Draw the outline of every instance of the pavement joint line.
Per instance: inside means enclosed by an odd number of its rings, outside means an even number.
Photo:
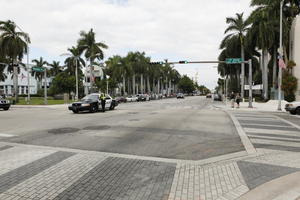
[[[300,130],[300,126],[297,125],[293,123],[278,116],[275,116],[276,118],[288,124],[289,124],[294,127]]]
[[[154,161],[172,163],[184,165],[186,164],[207,165],[208,165],[220,162],[226,162],[232,160],[237,160],[244,159],[248,158],[249,154],[249,153],[245,151],[241,151],[237,152],[209,158],[200,160],[182,160],[178,159],[162,158],[158,157],[142,156],[135,155],[125,154],[112,153],[95,151],[83,150],[67,148],[59,147],[53,147],[45,146],[33,145],[16,143],[6,142],[0,142],[0,144],[17,146],[31,148],[37,148],[50,150],[61,151],[65,151],[77,153],[87,154],[94,155],[94,154],[106,156],[123,158],[136,159]],[[251,154],[254,155],[260,155],[257,153],[255,154]]]
[[[256,151],[253,145],[245,132],[239,122],[235,117],[233,114],[226,110],[225,111],[230,117],[234,124],[237,131],[244,146],[248,154],[255,154],[256,152]]]

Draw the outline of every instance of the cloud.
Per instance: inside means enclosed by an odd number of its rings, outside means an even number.
[[[216,60],[219,53],[219,44],[224,36],[223,33],[226,26],[225,18],[229,16],[233,16],[238,12],[246,12],[246,16],[250,11],[248,0],[210,0],[209,2],[202,0],[88,0],[1,0],[0,5],[1,9],[0,20],[5,20],[9,19],[13,20],[26,32],[30,34],[32,42],[31,47],[32,57],[42,56],[51,61],[51,59],[62,59],[58,56],[67,51],[65,50],[75,44],[79,36],[80,29],[87,31],[92,27],[97,34],[97,40],[102,41],[109,45],[109,49],[105,52],[106,58],[112,55],[117,54],[125,55],[129,51],[144,51],[155,60],[162,60],[166,58],[176,61],[184,59],[189,60]],[[187,65],[185,66],[175,66],[180,72],[192,76],[196,71],[195,67],[199,73],[199,82],[213,88],[217,79],[216,70],[203,65]]]

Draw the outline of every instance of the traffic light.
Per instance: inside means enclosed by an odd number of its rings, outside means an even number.
[[[179,64],[188,64],[188,61],[179,61]]]
[[[150,62],[150,65],[160,65],[164,64],[164,62]]]

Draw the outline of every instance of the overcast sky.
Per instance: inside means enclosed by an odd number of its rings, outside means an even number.
[[[63,60],[59,55],[66,52],[67,48],[76,44],[81,29],[87,31],[92,27],[96,33],[96,39],[105,43],[110,47],[105,52],[105,59],[116,54],[124,56],[129,51],[143,51],[155,61],[160,61],[166,59],[170,61],[189,60],[216,60],[219,53],[219,44],[223,37],[226,26],[225,19],[229,16],[233,16],[237,13],[244,12],[247,17],[252,8],[249,8],[250,0],[211,0],[207,1],[201,0],[0,0],[0,20],[14,20],[24,31],[29,33],[31,39],[30,52],[30,60],[43,56],[49,62],[56,60]],[[198,82],[214,89],[218,76],[213,63],[208,65],[179,65],[175,66],[180,73],[194,77],[197,71],[199,75]]]

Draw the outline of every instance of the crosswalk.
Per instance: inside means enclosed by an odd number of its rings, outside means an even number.
[[[289,151],[296,152],[300,152],[300,131],[297,126],[294,126],[291,124],[274,115],[266,113],[248,112],[235,112],[234,115],[239,122],[255,148],[261,148],[268,149]]]

